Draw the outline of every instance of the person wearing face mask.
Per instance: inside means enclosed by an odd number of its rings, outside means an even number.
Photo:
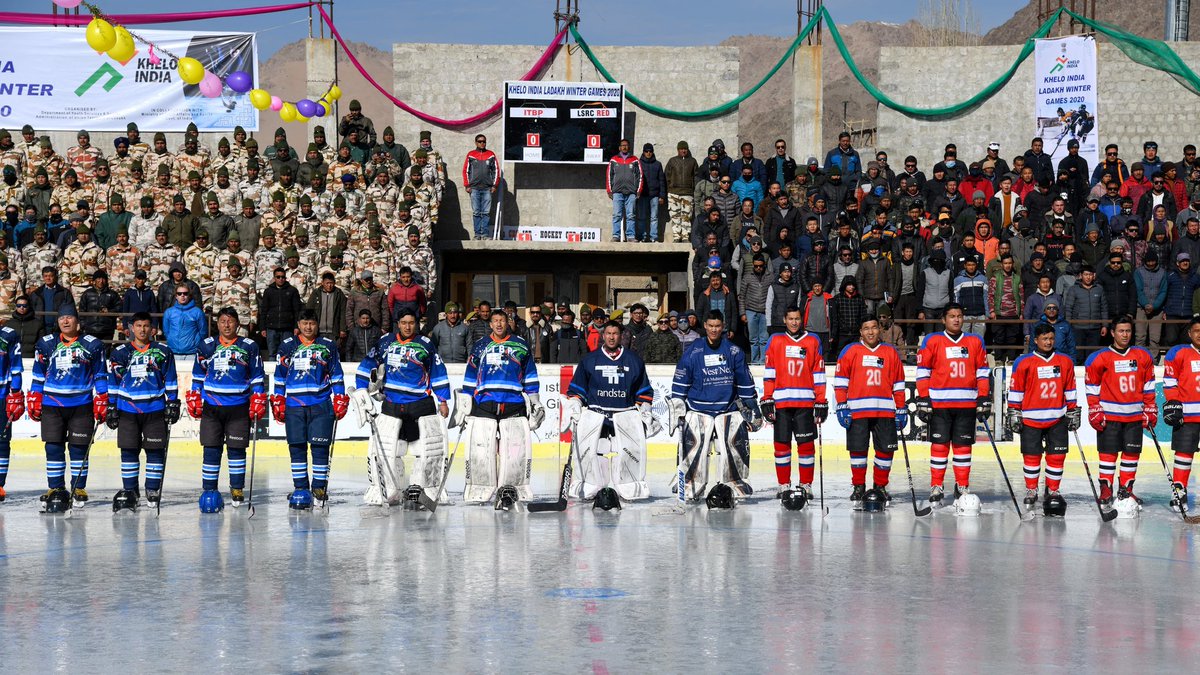
[[[829,300],[828,305],[831,348],[828,353],[838,354],[858,337],[858,329],[868,314],[866,304],[858,292],[858,285],[853,277],[847,277],[840,282],[838,294]]]
[[[941,250],[934,250],[929,257],[928,264],[917,277],[916,295],[920,302],[921,308],[917,315],[918,319],[932,322],[940,320],[944,307],[951,302],[952,276],[945,252]],[[926,332],[936,331],[940,324],[930,323]]]

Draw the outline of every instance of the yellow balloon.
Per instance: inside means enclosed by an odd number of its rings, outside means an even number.
[[[340,89],[337,85],[333,85],[330,89],[327,94],[327,98],[332,101],[335,101],[341,98],[342,93]]]
[[[271,95],[265,90],[256,88],[249,92],[249,98],[252,106],[258,110],[265,110],[269,108],[271,103]]]
[[[116,40],[115,45],[107,51],[108,56],[114,60],[121,63],[126,62],[134,56],[136,49],[133,38],[127,30],[122,26],[115,27]]]
[[[117,41],[117,37],[114,27],[106,21],[95,17],[88,25],[86,30],[85,37],[88,45],[98,52],[106,52],[114,47]]]
[[[177,70],[181,80],[188,84],[197,84],[204,78],[205,70],[202,64],[196,59],[189,57],[185,57],[178,60]]]
[[[310,118],[306,117],[302,115],[297,112],[294,121],[301,122],[303,123],[309,121]]]
[[[297,111],[294,105],[289,102],[285,102],[279,112],[280,118],[285,122],[291,122],[297,120]]]

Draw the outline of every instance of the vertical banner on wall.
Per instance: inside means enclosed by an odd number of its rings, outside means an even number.
[[[1093,168],[1099,161],[1097,115],[1097,46],[1093,36],[1084,35],[1053,39],[1037,39],[1035,50],[1035,135],[1043,139],[1044,152],[1052,156],[1056,169],[1060,160],[1067,155],[1072,139],[1079,142],[1079,154]]]

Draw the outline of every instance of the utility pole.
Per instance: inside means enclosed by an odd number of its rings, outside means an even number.
[[[556,36],[564,27],[577,24],[579,20],[579,0],[556,0],[556,9],[554,13]],[[566,81],[572,81],[572,55],[574,51],[568,37],[566,41],[567,56],[566,61]]]

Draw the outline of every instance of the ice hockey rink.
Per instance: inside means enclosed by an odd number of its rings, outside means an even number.
[[[362,455],[335,458],[329,513],[292,515],[285,505],[290,483],[286,459],[260,455],[256,478],[257,516],[249,521],[243,508],[209,516],[198,513],[199,459],[186,452],[168,463],[166,496],[159,518],[150,508],[114,517],[109,504],[120,474],[109,452],[93,459],[89,487],[94,500],[70,517],[38,514],[37,497],[45,488],[41,459],[18,452],[0,513],[0,653],[6,672],[85,671],[223,672],[253,668],[263,672],[377,671],[602,673],[609,672],[1048,672],[1146,672],[1185,668],[1198,657],[1196,531],[1166,507],[1166,479],[1151,445],[1144,454],[1137,485],[1148,504],[1138,519],[1100,523],[1079,463],[1069,461],[1064,489],[1070,505],[1065,519],[1018,520],[989,448],[977,444],[972,489],[983,497],[984,513],[976,518],[956,517],[949,507],[920,520],[913,515],[900,455],[892,475],[893,508],[881,515],[849,509],[848,467],[843,453],[826,451],[827,518],[814,508],[788,513],[775,500],[770,460],[757,453],[752,481],[761,494],[724,513],[696,506],[683,515],[654,515],[668,507],[669,462],[659,459],[650,467],[655,499],[606,513],[573,503],[565,513],[532,514],[448,503],[434,514],[360,509],[365,480]],[[559,470],[552,455],[540,454],[533,471],[539,496],[556,492]],[[917,484],[928,483],[927,455],[913,446]],[[456,503],[463,483],[460,469],[449,486]],[[1012,452],[1006,468],[1018,480],[1019,463]]]

